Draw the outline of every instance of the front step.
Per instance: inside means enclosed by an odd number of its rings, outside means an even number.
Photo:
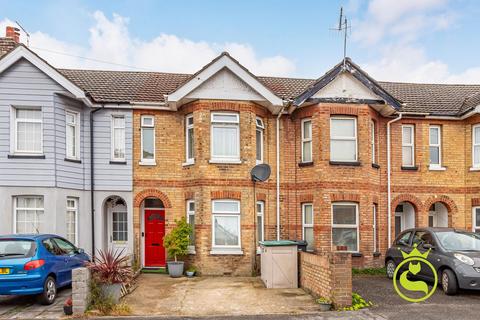
[[[143,268],[141,271],[141,273],[161,274],[167,274],[167,270],[166,267],[158,267],[154,268]]]

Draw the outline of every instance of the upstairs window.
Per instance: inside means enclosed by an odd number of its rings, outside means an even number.
[[[155,139],[154,116],[142,116],[141,119],[141,162],[145,164],[155,164]]]
[[[189,163],[194,163],[194,156],[195,158],[194,149],[194,123],[193,114],[190,114],[185,117],[185,136],[186,142],[185,140],[186,146],[186,163],[191,164]]]
[[[412,125],[402,125],[402,166],[409,167],[413,167],[415,166],[414,155],[415,157],[414,142],[414,126]]]
[[[66,111],[66,158],[71,159],[79,159],[80,140],[79,136],[80,136],[79,114],[75,112]]]
[[[239,114],[233,113],[211,113],[211,160],[223,162],[240,162],[240,145],[239,122]]]
[[[124,116],[116,116],[116,115],[112,117],[112,160],[117,161],[125,161],[125,120]]]
[[[371,147],[372,159],[372,163],[375,164],[377,163],[376,158],[376,142],[375,125],[375,121],[371,120],[370,122],[371,138]]]
[[[354,162],[358,161],[357,152],[357,137],[356,118],[346,117],[332,117],[330,120],[330,161],[347,162]]]
[[[314,250],[314,231],[313,226],[314,228],[313,219],[313,204],[311,203],[306,203],[302,204],[302,239],[306,241],[307,243],[307,250],[312,251]]]
[[[433,125],[429,127],[429,143],[430,163],[430,167],[436,168],[440,168],[441,166],[441,127],[437,125]]]
[[[264,147],[263,143],[264,129],[264,124],[262,119],[257,117],[256,120],[256,163],[259,164],[263,163],[263,151]]]
[[[14,124],[14,134],[12,135],[14,138],[14,153],[21,153],[38,154],[43,152],[42,139],[42,113],[41,109],[30,109],[16,108],[13,110]]]
[[[303,119],[301,122],[301,144],[302,142],[301,148],[302,156],[301,161],[305,163],[312,162],[312,120],[310,119]]]
[[[474,168],[480,168],[480,125],[476,125],[472,127],[472,152],[473,164],[472,164]]]

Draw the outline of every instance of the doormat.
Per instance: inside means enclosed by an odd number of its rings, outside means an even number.
[[[145,268],[141,270],[141,273],[156,274],[167,274],[167,272],[166,268],[151,268],[145,269]]]

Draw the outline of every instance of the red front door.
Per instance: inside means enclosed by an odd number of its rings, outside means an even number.
[[[165,233],[165,209],[145,209],[145,267],[164,267],[166,264],[166,260],[165,249],[163,245],[163,241]]]

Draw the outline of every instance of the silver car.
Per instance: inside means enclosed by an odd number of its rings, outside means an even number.
[[[403,231],[396,238],[392,247],[387,250],[385,261],[386,271],[388,278],[393,278],[395,269],[404,259],[401,251],[409,254],[416,247],[419,252],[423,254],[430,250],[427,259],[435,268],[444,292],[448,295],[452,295],[456,294],[459,288],[464,289],[473,289],[480,290],[480,234],[449,228],[416,228]],[[428,268],[423,268],[415,277],[428,281],[434,281],[434,276],[433,271]]]

